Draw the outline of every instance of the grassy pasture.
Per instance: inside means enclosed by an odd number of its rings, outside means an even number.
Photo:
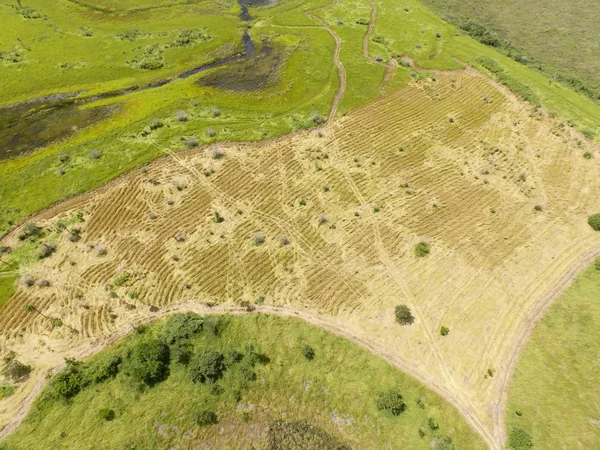
[[[600,13],[600,5],[596,2],[584,0],[556,0],[541,2],[534,1],[526,2],[511,0],[501,2],[490,0],[423,0],[423,3],[429,6],[440,15],[458,23],[465,20],[476,20],[498,33],[499,37],[514,46],[511,50],[513,54],[519,54],[531,59],[535,66],[541,66],[545,73],[551,75],[558,72],[578,78],[596,91],[600,91],[600,79],[598,75],[600,64],[598,57],[600,50],[600,30],[597,24]]]
[[[520,358],[510,386],[506,419],[509,434],[516,428],[523,429],[531,436],[535,449],[552,449],[561,448],[570,449],[583,448],[590,449],[600,447],[600,387],[597,382],[600,371],[600,350],[597,345],[600,339],[600,272],[594,265],[580,275],[574,283],[550,308],[536,327]]]
[[[358,449],[428,449],[444,436],[450,436],[456,449],[482,449],[486,446],[454,409],[424,386],[356,345],[297,319],[252,314],[244,316],[219,316],[219,336],[214,336],[205,328],[185,346],[195,353],[209,348],[227,355],[232,349],[244,354],[245,344],[252,343],[256,352],[266,355],[271,361],[253,366],[258,380],[248,382],[248,388],[241,387],[237,366],[233,365],[215,385],[190,382],[187,366],[171,361],[168,379],[142,391],[122,369],[116,378],[89,386],[69,401],[54,400],[44,391],[21,427],[0,446],[5,450],[58,448],[67,449],[103,449],[126,448],[134,443],[136,448],[154,449],[167,448],[177,443],[185,448],[196,448],[203,443],[214,448],[242,449],[251,448],[270,449],[281,448],[268,445],[269,426],[278,419],[290,423],[305,421],[321,429],[341,444]],[[92,358],[91,364],[112,354],[123,355],[137,343],[152,336],[159,336],[164,323],[159,321],[141,334],[133,333],[122,341]],[[389,389],[399,390],[407,406],[406,411],[397,417],[377,410],[377,395]],[[194,415],[200,408],[216,412],[219,421],[217,425],[200,427],[194,423]],[[115,413],[114,420],[106,421],[99,416],[101,408],[111,408]],[[314,359],[308,361],[301,352],[307,345],[314,349]],[[440,425],[435,431],[428,425],[429,417]],[[246,355],[238,365],[244,365]]]

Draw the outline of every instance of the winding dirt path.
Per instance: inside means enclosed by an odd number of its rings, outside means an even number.
[[[341,101],[346,91],[346,73],[340,58],[341,44],[341,39],[325,21],[312,13],[332,7],[342,2],[344,0],[335,0],[335,1],[327,5],[305,11],[304,14],[308,17],[317,22],[330,34],[334,41],[335,45],[333,60],[338,72],[339,87],[334,97],[327,120],[327,124],[330,125],[334,119]]]

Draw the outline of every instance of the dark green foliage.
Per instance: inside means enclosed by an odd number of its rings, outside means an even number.
[[[171,348],[171,357],[176,363],[184,365],[188,365],[191,359],[192,353],[186,346],[182,345],[178,345]]]
[[[214,215],[213,221],[216,223],[222,223],[225,219],[218,213],[220,212],[215,212]]]
[[[74,360],[66,360],[68,366],[55,376],[52,381],[52,393],[55,398],[70,398],[76,395],[84,387],[89,383],[84,373],[85,366],[81,363]]]
[[[514,78],[510,74],[500,67],[497,61],[487,56],[478,57],[478,61],[482,66],[493,74],[499,82],[509,88],[513,92],[525,100],[532,102],[537,101],[537,97],[529,86]]]
[[[477,22],[473,21],[468,21],[461,24],[460,27],[461,28],[468,33],[467,34],[483,44],[488,45],[494,47],[500,47],[502,44],[500,40],[496,34],[486,29],[484,26]]]
[[[441,326],[440,330],[440,334],[443,336],[444,336],[448,335],[450,330],[445,326]]]
[[[541,205],[535,205],[534,210],[537,212],[541,212],[543,209]]]
[[[451,437],[447,436],[441,436],[443,437],[438,437],[433,440],[431,444],[432,444],[434,450],[454,450],[454,445],[452,440]]]
[[[15,392],[16,388],[16,387],[12,385],[2,384],[0,386],[0,400],[10,397]]]
[[[395,307],[395,316],[396,322],[402,325],[406,325],[414,323],[414,318],[412,315],[410,308],[406,305],[402,304]]]
[[[118,375],[120,365],[122,361],[121,355],[109,355],[87,366],[86,375],[90,382],[98,383]]]
[[[25,225],[22,231],[18,236],[21,241],[25,240],[31,237],[37,237],[41,232],[41,228],[40,228],[34,223],[29,222]]]
[[[600,213],[596,213],[588,217],[588,224],[596,231],[600,231]]]
[[[311,346],[307,345],[305,345],[302,349],[302,354],[308,361],[313,360],[315,356],[315,352],[313,348]]]
[[[48,242],[43,242],[36,250],[36,255],[38,259],[44,259],[48,257],[53,254],[56,250],[56,246],[54,243]]]
[[[596,270],[600,271],[600,257],[599,257],[597,258],[596,258],[595,262],[595,266]]]
[[[216,316],[208,316],[204,318],[203,327],[206,333],[215,337],[219,336],[221,328],[224,326],[224,323],[220,317]]]
[[[224,363],[226,367],[230,367],[235,364],[243,360],[244,355],[242,354],[237,351],[234,350],[229,352],[228,353],[225,358]]]
[[[198,426],[203,427],[213,425],[218,423],[218,419],[216,414],[212,411],[206,410],[199,410],[195,415],[195,422]]]
[[[127,362],[128,373],[136,380],[143,382],[149,386],[163,380],[168,374],[168,367],[170,359],[170,354],[169,347],[164,343],[155,339],[141,342],[134,346]]]
[[[323,450],[350,450],[350,447],[341,444],[323,430],[307,422],[296,422],[290,423],[282,421],[276,421],[270,424],[267,439],[267,450],[279,450],[283,449],[290,450],[312,450],[316,449]]]
[[[414,252],[415,256],[420,258],[429,255],[430,251],[430,247],[428,243],[427,243],[423,241],[417,244],[414,248]]]
[[[213,382],[221,378],[225,370],[224,358],[223,354],[214,350],[204,350],[194,358],[189,365],[189,373],[190,379],[194,382],[204,383],[207,379]]]
[[[531,438],[529,434],[524,430],[520,428],[513,428],[510,433],[508,445],[510,449],[517,450],[527,450],[533,448],[533,443]]]
[[[431,417],[430,417],[428,421],[428,426],[429,424],[430,429],[435,430],[437,430],[439,427],[439,425],[437,421]]]
[[[111,421],[115,418],[115,414],[114,410],[107,408],[103,408],[99,410],[99,416],[106,421]]]
[[[14,354],[11,353],[3,359],[5,364],[1,374],[14,382],[21,382],[26,380],[29,376],[32,370],[31,366],[22,363],[15,359]]]
[[[163,326],[162,333],[161,333],[164,338],[166,343],[173,344],[178,341],[189,339],[202,330],[203,324],[203,320],[201,316],[193,313],[181,313],[174,315],[167,320]]]
[[[391,389],[380,394],[377,400],[377,410],[388,412],[395,416],[397,416],[406,410],[406,405],[402,399],[402,395],[395,390]]]

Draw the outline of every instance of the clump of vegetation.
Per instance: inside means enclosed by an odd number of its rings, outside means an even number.
[[[396,322],[402,325],[408,325],[414,323],[414,318],[409,307],[403,304],[396,306],[395,311],[395,316]]]
[[[99,410],[99,414],[100,418],[106,421],[112,421],[115,417],[115,411],[109,408],[103,408]]]
[[[445,326],[441,326],[440,330],[440,334],[443,336],[445,336],[449,334],[449,328]]]
[[[136,55],[133,59],[128,62],[132,68],[151,71],[160,69],[166,66],[166,62],[163,56],[163,50],[157,43],[146,46],[142,49],[140,54]]]
[[[205,28],[198,28],[194,29],[181,30],[179,34],[175,40],[166,45],[168,47],[190,47],[200,42],[209,40],[212,37],[207,33]]]
[[[164,343],[156,339],[141,342],[134,347],[129,358],[127,368],[128,372],[135,380],[140,381],[148,385],[152,385],[163,380],[167,376],[170,357],[169,347]]]
[[[530,435],[524,430],[520,428],[513,428],[510,433],[508,445],[510,449],[517,450],[530,450],[533,446],[533,442]]]
[[[0,384],[0,400],[7,398],[14,394],[16,387],[13,385],[2,384],[1,386]]]
[[[439,429],[439,424],[434,418],[430,417],[428,420],[428,425],[430,429],[435,430]]]
[[[56,246],[57,245],[52,242],[43,242],[36,250],[36,255],[38,259],[44,259],[52,255],[56,250]]]
[[[597,214],[590,215],[588,218],[588,224],[596,231],[600,231],[600,213],[595,213]]]
[[[203,427],[213,425],[218,423],[218,418],[215,412],[208,410],[199,410],[195,415],[195,422],[198,426]]]
[[[315,356],[315,352],[313,348],[309,345],[305,345],[302,349],[302,354],[308,361],[313,360]]]
[[[536,212],[541,212],[543,209],[541,205],[536,205],[535,204],[534,209]]]
[[[419,258],[426,257],[430,252],[430,245],[424,241],[420,241],[414,248],[414,255]]]
[[[216,134],[216,132],[214,128],[210,127],[205,131],[206,136],[210,137],[214,137]]]
[[[257,247],[265,243],[266,237],[264,233],[260,232],[256,232],[253,237],[254,243]]]
[[[479,23],[474,21],[467,21],[460,24],[460,28],[467,32],[467,34],[483,44],[488,45],[494,47],[500,47],[502,44],[496,33],[490,31],[483,26]]]
[[[4,366],[2,370],[2,375],[6,378],[11,380],[16,383],[22,382],[26,380],[29,376],[32,370],[31,366],[23,364],[17,360],[14,352],[10,352],[3,358],[4,362]]]
[[[203,323],[203,319],[196,314],[190,313],[180,313],[172,316],[164,323],[161,334],[163,337],[166,343],[171,344],[189,339],[202,331]]]
[[[26,224],[21,232],[18,236],[19,240],[23,241],[29,238],[38,237],[41,233],[42,229],[35,224],[30,222]]]
[[[600,271],[600,257],[599,257],[597,258],[596,258],[595,262],[595,266],[596,270]]]
[[[99,150],[95,149],[96,150],[92,150],[89,154],[89,157],[92,159],[99,159],[102,155],[102,154]]]
[[[189,374],[191,381],[198,383],[204,383],[207,379],[213,382],[221,378],[225,370],[224,359],[225,359],[223,354],[214,350],[204,350],[191,361],[189,367]]]
[[[224,222],[225,219],[221,216],[219,212],[214,212],[213,222],[219,224],[223,222]]]
[[[175,112],[175,116],[178,121],[181,122],[187,122],[189,118],[186,112],[182,110],[179,110]]]
[[[118,34],[117,37],[118,39],[123,40],[134,41],[143,36],[145,36],[145,34],[136,29],[132,29],[134,30],[129,30]]]
[[[72,359],[66,359],[67,367],[56,375],[52,381],[52,387],[51,387],[53,396],[57,398],[70,398],[76,395],[89,381],[85,376],[83,369],[82,363]]]
[[[531,87],[511,76],[508,72],[501,68],[497,61],[487,56],[480,56],[478,61],[483,67],[491,72],[495,76],[497,80],[523,99],[532,102],[537,102],[537,97],[531,88]]]
[[[395,390],[391,389],[380,394],[377,400],[377,406],[376,404],[378,410],[387,412],[395,416],[397,416],[404,412],[406,408],[406,404],[403,400],[402,395]]]
[[[116,287],[119,287],[123,285],[131,278],[131,274],[129,272],[125,271],[118,275],[113,282],[112,285]]]

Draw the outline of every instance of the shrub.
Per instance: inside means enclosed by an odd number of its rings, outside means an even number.
[[[56,246],[54,243],[48,242],[43,242],[36,250],[36,255],[38,259],[44,259],[52,255],[56,250]]]
[[[414,323],[414,318],[412,315],[410,308],[406,305],[402,304],[395,307],[395,314],[396,322],[402,325],[406,325]]]
[[[391,389],[380,394],[377,400],[377,409],[381,411],[385,411],[390,413],[396,417],[406,410],[406,405],[403,400],[402,397],[396,390]]]
[[[590,159],[591,159],[593,155],[592,154],[592,153],[588,151],[583,154],[583,156],[584,158],[589,160]]]
[[[74,396],[87,384],[87,380],[84,375],[82,363],[72,360],[67,360],[67,367],[55,376],[52,382],[52,394],[58,398],[70,398]]]
[[[191,359],[191,352],[186,346],[178,345],[171,349],[172,359],[176,361],[179,364],[188,365]]]
[[[279,236],[278,240],[281,246],[286,246],[290,244],[290,241],[288,237],[283,235],[282,235],[280,236]]]
[[[212,113],[214,117],[217,117],[221,115],[221,113],[220,109],[216,108],[212,108]]]
[[[225,219],[218,213],[220,212],[214,212],[214,216],[213,221],[214,222],[218,224],[223,222]]]
[[[14,394],[16,387],[12,385],[9,385],[4,384],[0,385],[0,400],[7,398]]]
[[[102,153],[98,150],[94,150],[90,152],[89,157],[92,159],[99,159],[102,155]]]
[[[16,360],[13,353],[9,353],[9,355],[4,358],[5,365],[2,371],[2,375],[6,378],[11,380],[14,382],[21,382],[26,380],[29,376],[32,370],[31,366],[22,363]]]
[[[106,255],[107,251],[107,250],[104,244],[99,244],[95,246],[95,251],[98,256],[102,256]]]
[[[151,122],[149,126],[151,130],[155,130],[163,127],[164,126],[163,121],[157,118],[154,118]]]
[[[41,232],[41,228],[39,227],[34,223],[29,222],[25,225],[22,231],[18,236],[21,241],[25,240],[31,237],[35,237],[39,235]]]
[[[495,47],[500,47],[502,43],[495,33],[489,31],[482,25],[474,21],[468,21],[461,24],[460,27],[461,28],[468,33],[467,34],[483,44]]]
[[[226,367],[230,367],[235,364],[243,360],[243,354],[237,351],[233,350],[229,352],[225,358],[224,363]]]
[[[434,450],[454,450],[454,445],[451,437],[447,436],[441,436],[443,437],[438,437],[433,440],[431,444],[432,444]]]
[[[169,347],[164,343],[158,340],[154,339],[138,343],[133,349],[128,362],[129,372],[134,379],[149,385],[154,384],[164,379],[168,374],[168,366],[170,358],[170,354]]]
[[[430,245],[424,241],[420,241],[414,248],[414,255],[419,258],[424,257],[426,257],[430,252]]]
[[[192,313],[180,313],[172,316],[164,323],[161,334],[164,338],[166,343],[173,344],[178,341],[189,339],[201,331],[203,326],[203,320],[199,315]]]
[[[328,222],[328,218],[326,214],[321,214],[318,219],[319,226],[327,223]]]
[[[223,324],[219,316],[208,316],[204,318],[203,329],[210,335],[215,337],[219,336]]]
[[[186,112],[182,110],[178,110],[175,114],[176,119],[180,122],[184,122],[188,121],[188,116]]]
[[[527,450],[533,447],[533,443],[531,437],[527,432],[520,428],[513,428],[510,433],[508,445],[510,449],[517,450]]]
[[[20,279],[20,284],[24,286],[29,287],[33,286],[35,283],[35,279],[29,274],[24,274]]]
[[[541,212],[543,209],[541,205],[535,205],[534,210],[537,212]]]
[[[107,408],[103,408],[99,410],[99,416],[106,421],[111,421],[115,418],[115,414],[114,410]]]
[[[98,383],[108,379],[114,377],[118,374],[120,365],[122,361],[121,355],[110,355],[95,362],[87,367],[86,375],[90,382]]]
[[[198,426],[203,427],[213,425],[218,423],[218,419],[216,414],[212,411],[206,410],[199,410],[195,415],[195,421]]]
[[[450,330],[445,326],[441,326],[440,330],[440,334],[443,336],[444,336],[448,335]]]
[[[216,148],[212,149],[212,158],[215,159],[220,159],[225,155],[219,147],[214,147]]]
[[[265,237],[264,233],[260,232],[256,232],[254,235],[254,243],[257,247],[258,246],[262,245],[265,241],[266,237]]]
[[[310,346],[309,345],[305,345],[302,349],[302,355],[309,361],[314,359],[315,353],[314,349]]]
[[[596,258],[595,262],[595,266],[596,270],[600,271],[600,257],[599,257],[597,258]]]
[[[214,350],[205,350],[195,357],[191,362],[189,368],[189,373],[190,379],[194,382],[199,382],[203,383],[207,379],[214,382],[215,381],[222,377],[224,370],[225,372],[224,358],[223,354]]]
[[[436,420],[431,417],[428,420],[428,424],[431,430],[436,430],[439,428],[439,424]]]
[[[208,137],[214,137],[216,135],[216,131],[211,127],[209,127],[205,132]]]
[[[189,147],[196,147],[199,145],[199,141],[195,137],[191,137],[186,140],[186,145]]]
[[[600,213],[595,213],[597,214],[590,215],[588,218],[588,224],[596,231],[600,231]]]

